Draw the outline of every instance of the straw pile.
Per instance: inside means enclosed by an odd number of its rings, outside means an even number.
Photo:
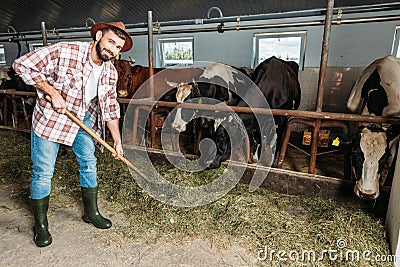
[[[129,224],[118,229],[128,239],[152,242],[159,240],[174,241],[190,237],[206,239],[217,246],[222,238],[238,243],[247,248],[256,256],[259,251],[267,248],[268,253],[272,250],[292,251],[292,255],[286,254],[287,261],[273,266],[305,266],[303,265],[290,265],[298,254],[302,263],[301,256],[303,251],[315,251],[317,258],[326,253],[321,260],[315,262],[322,266],[393,266],[389,263],[363,260],[361,255],[365,251],[370,251],[369,258],[375,261],[375,255],[390,255],[390,250],[382,220],[364,212],[358,207],[345,207],[330,200],[317,197],[281,195],[261,188],[250,194],[246,185],[240,183],[224,197],[211,204],[194,208],[184,208],[167,205],[154,199],[145,193],[137,185],[125,165],[113,159],[108,152],[98,153],[98,173],[101,197],[106,198],[112,209],[126,214]],[[24,199],[28,197],[31,166],[29,138],[26,134],[0,130],[0,137],[0,180],[4,183],[13,183],[21,187],[20,199]],[[70,148],[65,148],[59,155],[53,180],[52,202],[61,205],[76,205],[80,200],[80,194],[77,163]],[[187,173],[176,169],[168,165],[158,165],[156,170],[167,179],[177,184],[194,186],[207,183],[220,175],[224,168],[198,173]],[[277,253],[272,258],[258,263],[262,266],[270,266],[274,263],[278,264]],[[354,255],[347,254],[351,259],[345,257],[348,250],[360,252],[360,258],[358,262]],[[332,250],[329,254],[322,250]]]

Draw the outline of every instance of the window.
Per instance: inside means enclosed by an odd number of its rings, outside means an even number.
[[[193,38],[169,38],[167,39],[160,39],[159,42],[160,59],[162,67],[166,67],[176,65],[193,65]]]
[[[400,57],[399,43],[400,35],[400,26],[396,26],[396,28],[393,43],[392,49],[392,53],[391,53],[393,56]]]
[[[30,43],[29,46],[29,50],[32,51],[44,46],[42,42],[38,42],[40,43]],[[49,46],[51,43],[48,43]]]
[[[4,66],[6,65],[5,50],[3,45],[0,45],[0,66]]]
[[[306,31],[299,31],[297,32],[267,33],[255,34],[253,40],[253,54],[252,67],[254,68],[263,61],[269,57],[274,56],[281,59],[290,61],[294,61],[299,64],[299,68],[303,70],[305,50],[305,45]]]

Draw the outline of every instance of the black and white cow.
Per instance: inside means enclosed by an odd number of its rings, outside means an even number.
[[[177,88],[176,97],[176,102],[181,103],[196,98],[203,98],[202,103],[207,104],[207,98],[214,99],[220,102],[224,102],[228,105],[235,105],[238,101],[238,97],[235,93],[234,85],[238,82],[243,82],[242,77],[245,75],[250,75],[247,69],[239,68],[235,68],[222,63],[213,63],[208,66],[200,76],[197,81],[195,81],[188,83],[183,82],[179,83],[166,81],[169,86]],[[188,109],[182,110],[181,108],[177,108],[175,117],[171,127],[179,132],[182,132],[186,130],[186,126],[194,117],[197,111]]]
[[[299,68],[297,63],[282,60],[275,57],[271,57],[258,65],[252,75],[252,79],[265,98],[264,100],[258,97],[253,101],[252,108],[267,108],[262,106],[266,99],[270,108],[275,109],[298,109],[301,97],[301,91],[298,79],[298,72]],[[273,151],[277,146],[279,149],[283,136],[284,130],[287,120],[286,118],[274,117],[275,123],[268,123],[272,120],[265,120],[267,123],[260,122],[264,125],[259,125],[254,115],[242,113],[239,116],[245,127],[250,140],[251,145],[257,149],[261,143],[268,145]],[[227,129],[231,131],[238,131],[229,126],[225,129],[220,126],[216,131],[215,137],[216,149],[217,149],[215,158],[205,163],[211,168],[218,168],[224,160],[229,158],[231,151]],[[248,91],[243,99],[251,99],[255,91]],[[247,107],[247,103],[242,99],[237,106]],[[274,159],[272,159],[264,163],[268,164]],[[215,151],[210,151],[210,155],[213,155]],[[265,147],[260,149],[266,149]]]
[[[357,196],[366,199],[376,199],[379,195],[379,184],[383,168],[388,161],[389,167],[394,159],[397,148],[399,130],[399,126],[393,125],[383,125],[364,123],[359,123],[357,135],[353,140],[352,157],[352,166],[357,181],[354,190]],[[355,83],[348,98],[347,107],[353,112],[364,115],[387,116],[400,117],[400,59],[393,56],[386,56],[375,61],[366,68]]]
[[[0,89],[14,89],[18,91],[31,92],[36,92],[36,88],[31,85],[27,85],[20,77],[16,75],[16,73],[12,67],[10,67],[6,74],[11,78],[9,79],[2,78],[0,85]],[[22,109],[29,117],[32,114],[35,102],[36,97],[28,96],[19,96],[22,105]],[[4,108],[10,111],[11,116],[11,120],[14,122],[18,118],[13,118],[13,111],[12,113],[13,108],[11,102],[12,101],[7,101],[9,106]],[[0,107],[2,106],[4,97],[11,98],[11,95],[0,95]],[[3,118],[3,113],[0,112],[0,122],[3,123],[5,122],[2,120],[7,120],[10,118]]]

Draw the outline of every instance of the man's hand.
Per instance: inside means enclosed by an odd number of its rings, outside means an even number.
[[[52,101],[52,106],[55,111],[62,114],[65,114],[66,110],[66,103],[65,101],[59,93],[58,92],[51,95],[50,94]]]
[[[119,156],[123,156],[124,154],[122,146],[121,136],[119,128],[119,119],[113,119],[115,120],[107,121],[106,123],[110,131],[114,141],[114,145],[113,147],[117,154],[113,154],[114,158],[117,158],[117,160]]]
[[[115,150],[117,154],[113,154],[114,158],[118,159],[120,157],[118,156],[122,156],[124,155],[123,146],[122,148],[122,143],[120,142],[114,142],[114,146],[113,147]]]
[[[65,114],[66,110],[66,102],[58,91],[46,81],[43,81],[39,83],[34,85],[34,86],[45,94],[49,95],[51,97],[51,101],[53,109],[57,112],[63,114]]]

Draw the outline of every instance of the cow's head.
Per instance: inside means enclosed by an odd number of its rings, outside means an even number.
[[[212,137],[215,146],[209,146],[201,152],[206,154],[201,156],[203,160],[202,165],[210,168],[211,169],[219,168],[223,162],[230,158],[231,154],[231,147],[230,138],[227,129],[224,127],[227,127],[230,132],[236,130],[233,129],[234,125],[230,123],[233,118],[223,118],[222,120],[218,121],[213,120],[212,125],[202,125],[201,127],[213,127],[213,133]],[[225,126],[222,125],[222,121]]]
[[[177,83],[166,81],[167,84],[172,87],[176,87],[177,89],[176,95],[176,99],[178,103],[182,103],[190,99],[197,98],[201,96],[199,91],[198,84],[194,81],[190,83],[186,83],[182,82],[181,83]],[[186,129],[186,124],[194,118],[195,114],[195,110],[191,109],[187,109],[177,108],[175,117],[171,127],[176,130],[183,133]]]
[[[386,131],[381,127],[375,124],[372,124],[368,126],[360,126],[357,135],[353,141],[352,158],[352,167],[357,181],[354,190],[357,196],[364,199],[376,199],[379,195],[379,183],[382,171],[389,156],[389,147],[388,145],[392,138],[392,134]]]
[[[232,157],[232,145],[234,150],[233,153],[233,160],[238,161],[245,160],[243,156],[245,151],[243,145],[247,136],[242,132],[247,130],[241,127],[238,123],[238,117],[236,118],[231,115],[227,115],[229,116],[216,118],[210,121],[212,123],[208,125],[201,125],[201,128],[208,127],[212,128],[212,134],[211,138],[214,144],[215,145],[209,145],[202,149],[200,148],[202,154],[201,158],[202,160],[201,164],[211,169],[219,168],[223,162],[227,160]]]
[[[125,60],[116,60],[114,61],[114,65],[116,68],[118,73],[117,90],[118,97],[128,97],[131,88],[132,80],[131,82],[132,76],[132,66],[130,66],[136,62],[132,59],[132,58],[131,57],[129,61]]]

